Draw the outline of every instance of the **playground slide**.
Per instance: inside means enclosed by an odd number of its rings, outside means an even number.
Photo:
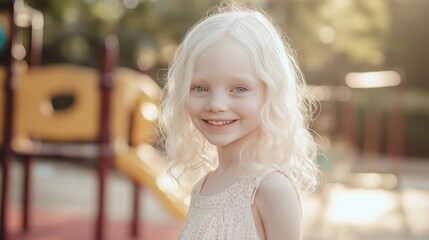
[[[95,140],[98,130],[98,118],[96,109],[100,109],[97,95],[98,87],[97,83],[98,79],[96,70],[78,66],[63,64],[55,64],[31,70],[18,76],[20,85],[16,92],[15,135],[14,148],[20,152],[32,152],[35,145],[22,145],[30,140],[27,135],[32,134],[44,139],[63,141],[84,140]],[[152,190],[170,213],[180,220],[184,220],[188,207],[184,198],[177,196],[177,190],[164,179],[167,166],[167,162],[155,148],[145,143],[151,138],[153,125],[156,119],[147,113],[152,113],[157,104],[157,100],[160,90],[154,81],[147,76],[125,68],[117,68],[115,72],[116,83],[112,93],[112,125],[111,132],[115,143],[128,138],[129,127],[126,123],[133,122],[131,141],[136,147],[127,146],[125,151],[115,152],[115,165],[128,176],[140,184]],[[52,107],[48,108],[49,112],[43,111],[46,102],[50,103],[53,96],[64,94],[71,94],[75,100],[71,107],[58,112],[52,110]],[[0,90],[0,110],[4,111],[4,95]],[[0,83],[4,83],[5,75],[5,69],[0,67]],[[55,151],[59,152],[64,149],[56,147]],[[0,123],[4,123],[2,115],[0,117]],[[132,111],[136,114],[125,114]]]
[[[115,163],[118,169],[131,178],[143,186],[147,187],[152,190],[167,210],[180,220],[184,220],[187,212],[188,206],[186,202],[186,198],[178,197],[176,193],[177,189],[173,188],[173,184],[168,184],[163,177],[165,177],[167,162],[155,148],[148,144],[140,144],[137,148],[131,147],[121,153],[117,154],[115,158]]]

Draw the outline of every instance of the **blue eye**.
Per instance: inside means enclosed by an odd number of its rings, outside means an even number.
[[[233,90],[236,92],[245,92],[248,90],[244,87],[237,87]]]
[[[193,89],[197,92],[207,92],[207,89],[205,87],[201,86],[197,86]]]

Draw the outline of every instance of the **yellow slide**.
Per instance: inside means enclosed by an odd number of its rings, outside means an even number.
[[[32,137],[42,140],[56,141],[64,143],[77,141],[92,142],[97,138],[98,132],[100,102],[99,97],[99,74],[97,70],[80,66],[65,64],[56,64],[23,71],[16,76],[15,109],[15,117],[13,147],[16,152],[27,152],[44,151],[38,144],[33,144]],[[152,190],[171,213],[180,220],[184,219],[188,207],[185,200],[174,194],[178,191],[165,181],[160,181],[166,172],[167,162],[156,149],[146,143],[151,141],[153,136],[153,129],[158,116],[158,103],[161,90],[157,84],[147,75],[125,68],[116,68],[114,74],[114,87],[112,92],[111,131],[115,155],[115,162],[118,169],[138,183]],[[57,112],[52,105],[52,100],[55,96],[69,95],[73,97],[72,105]],[[4,68],[0,68],[0,85],[4,84],[6,73]],[[0,111],[4,113],[4,93],[0,90]],[[57,147],[48,149],[60,152],[64,155],[64,149]],[[0,124],[4,124],[3,115],[0,115]],[[131,145],[139,147],[128,146],[129,140]]]
[[[115,158],[115,165],[128,176],[140,184],[152,190],[160,200],[163,205],[177,218],[180,220],[184,220],[189,205],[186,202],[186,198],[177,197],[177,190],[172,183],[170,185],[165,177],[167,162],[155,148],[148,144],[142,144],[135,148],[129,148],[122,153],[117,154]]]

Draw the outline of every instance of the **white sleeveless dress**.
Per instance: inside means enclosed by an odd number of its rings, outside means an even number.
[[[255,194],[262,180],[271,173],[278,171],[282,173],[287,177],[289,177],[278,169],[273,167],[268,169],[261,174],[255,177],[246,179],[242,179],[218,194],[208,196],[200,195],[200,190],[205,180],[204,176],[195,186],[192,191],[190,206],[187,217],[179,238],[181,240],[260,240],[254,221],[252,210]]]

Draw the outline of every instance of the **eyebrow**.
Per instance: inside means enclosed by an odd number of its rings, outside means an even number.
[[[231,80],[242,81],[253,83],[255,79],[256,80],[256,84],[259,80],[258,78],[254,79],[253,77],[246,75],[236,75],[238,76],[233,76],[229,79]]]
[[[248,75],[235,75],[230,77],[229,76],[228,80],[233,81],[238,81],[253,82],[254,78]],[[195,74],[192,78],[192,82],[197,81],[206,81],[207,78],[204,76],[196,76]],[[255,80],[260,81],[260,79],[258,78]]]

